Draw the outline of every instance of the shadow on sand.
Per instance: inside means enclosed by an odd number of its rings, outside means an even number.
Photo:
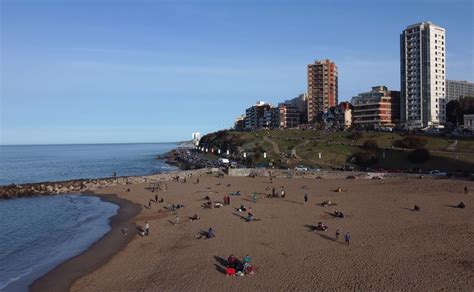
[[[283,201],[288,202],[301,205],[306,205],[304,203],[290,200],[288,200],[288,199]]]
[[[217,271],[223,274],[226,274],[227,260],[226,260],[223,258],[216,256],[214,256],[214,257],[217,262],[215,265]]]

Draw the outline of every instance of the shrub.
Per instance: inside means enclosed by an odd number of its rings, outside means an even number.
[[[413,163],[423,163],[429,160],[430,156],[430,154],[428,150],[424,148],[420,148],[418,149],[413,150],[415,151],[410,152],[408,156],[408,160]]]
[[[414,149],[423,148],[427,145],[427,141],[425,138],[417,136],[408,136],[400,140],[395,141],[393,145],[396,147]]]
[[[353,161],[356,165],[363,166],[367,166],[372,165],[378,162],[378,158],[375,152],[369,151],[362,151],[358,153],[356,153],[353,157]]]
[[[358,131],[353,131],[346,137],[350,138],[348,139],[357,140],[363,137],[363,136],[362,132]]]
[[[379,147],[376,141],[372,140],[368,140],[363,143],[362,148],[368,150],[372,151],[376,151],[380,148]]]

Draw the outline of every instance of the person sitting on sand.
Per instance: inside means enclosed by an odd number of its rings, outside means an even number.
[[[331,206],[332,205],[331,201],[327,200],[323,201],[321,204],[321,206],[326,207]]]
[[[244,205],[242,204],[241,204],[239,209],[237,210],[240,212],[246,211],[246,209]]]
[[[248,211],[249,216],[253,216],[253,211],[251,207],[250,207],[247,209]]]
[[[334,191],[337,192],[342,192],[343,191],[341,187],[339,187]]]
[[[215,231],[210,227],[206,234],[206,238],[210,239],[211,238],[215,237]]]
[[[463,208],[461,209],[465,208],[465,204],[461,201],[457,206],[459,208]]]
[[[248,213],[247,220],[249,222],[256,220],[255,219],[253,215],[254,214]]]
[[[163,203],[164,201],[164,199],[162,198],[158,200],[158,203]]]
[[[420,207],[416,205],[414,205],[413,211],[420,211]]]
[[[215,208],[219,208],[224,206],[222,203],[218,202],[216,203],[215,204]]]
[[[235,268],[237,267],[237,258],[232,254],[228,257],[227,262],[227,266]]]
[[[226,276],[229,277],[234,277],[236,274],[236,269],[233,267],[230,266],[226,268]]]
[[[329,228],[321,222],[318,222],[318,224],[315,228],[316,231],[325,231]]]
[[[254,275],[254,270],[253,266],[249,263],[245,263],[243,269],[244,274],[247,275]]]
[[[333,216],[340,218],[344,218],[344,213],[343,215],[342,211],[337,211],[339,210],[335,209],[333,214],[335,215]]]
[[[243,258],[242,263],[244,266],[246,263],[250,263],[252,260],[251,258],[248,254]]]
[[[285,198],[286,194],[284,189],[282,189],[281,192],[281,198]]]
[[[200,217],[196,214],[194,214],[194,216],[190,218],[190,221],[195,221],[200,220]]]
[[[205,196],[204,200],[208,200],[207,201],[211,200],[209,196]]]

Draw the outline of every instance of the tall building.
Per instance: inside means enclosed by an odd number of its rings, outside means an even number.
[[[445,29],[438,26],[430,22],[422,22],[407,27],[400,35],[400,51],[401,91],[401,123],[408,128],[420,128],[433,125],[442,124],[445,122],[445,99],[446,95],[445,66]]]
[[[369,129],[384,127],[394,127],[398,122],[400,115],[400,106],[399,102],[400,98],[400,92],[388,90],[386,86],[374,86],[371,91],[359,94],[352,98],[351,102],[353,107],[353,111],[352,115],[353,121],[353,125],[359,127]]]
[[[446,103],[453,100],[457,100],[461,97],[465,96],[469,96],[474,97],[474,83],[466,81],[462,81],[446,80],[446,87],[447,91],[446,98]]]
[[[338,76],[337,67],[334,62],[327,59],[325,60],[317,61],[313,64],[307,65],[308,85],[307,112],[308,116],[308,123],[315,123],[322,115],[326,111],[331,107],[338,105]]]

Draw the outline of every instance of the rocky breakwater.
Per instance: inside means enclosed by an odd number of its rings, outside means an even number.
[[[195,151],[189,148],[178,148],[173,150],[166,154],[165,159],[167,164],[177,166],[182,170],[186,170],[199,169],[213,166],[210,161],[202,157]]]
[[[15,184],[0,186],[0,199],[9,199],[21,197],[62,194],[67,193],[77,193],[95,190],[116,185],[123,185],[143,183],[148,183],[160,181],[167,181],[174,180],[178,176],[182,178],[187,177],[191,177],[194,175],[202,175],[209,171],[208,169],[198,169],[200,170],[179,171],[146,176],[116,177],[111,178],[89,179],[71,180],[67,181],[34,183],[17,185]]]

